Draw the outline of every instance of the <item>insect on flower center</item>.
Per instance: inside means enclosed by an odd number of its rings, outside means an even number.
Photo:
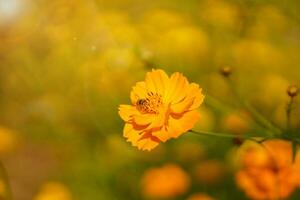
[[[160,106],[163,104],[162,100],[162,96],[156,93],[150,92],[148,92],[146,98],[142,99],[138,99],[136,103],[136,108],[142,113],[148,113],[157,114],[159,111]]]

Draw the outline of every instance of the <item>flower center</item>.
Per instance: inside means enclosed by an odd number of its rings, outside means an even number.
[[[136,106],[138,110],[142,113],[150,113],[155,114],[159,113],[159,109],[162,104],[163,104],[162,100],[162,96],[156,93],[150,92],[148,92],[146,98],[142,99],[138,99],[136,103]]]

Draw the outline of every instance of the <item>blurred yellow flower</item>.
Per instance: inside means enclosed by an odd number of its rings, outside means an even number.
[[[6,196],[6,187],[5,183],[1,178],[0,181],[0,199],[1,199]]]
[[[204,97],[198,84],[194,83],[190,84],[186,78],[181,74],[177,72],[173,74],[169,77],[163,70],[153,70],[147,73],[145,81],[139,82],[134,86],[131,92],[131,99],[132,105],[120,105],[119,110],[119,114],[125,122],[124,132],[124,137],[135,146],[143,150],[150,150],[156,147],[160,142],[164,142],[172,138],[176,138],[182,134],[193,128],[199,117],[199,113],[196,109],[200,106],[203,101]]]
[[[72,196],[70,192],[66,186],[58,182],[49,182],[42,186],[42,187],[40,191],[36,197],[35,196],[34,200],[71,200],[72,198]]]
[[[191,25],[185,25],[187,26],[178,27],[167,31],[161,34],[159,39],[155,42],[155,50],[160,59],[167,63],[176,61],[186,63],[197,63],[207,57],[209,50],[209,40],[206,34],[203,30],[198,27]]]
[[[226,27],[231,28],[238,27],[240,20],[240,14],[237,6],[226,1],[214,0],[207,0],[209,1],[204,1],[204,2],[200,9],[199,13],[201,18],[208,23],[214,26],[219,27]]]
[[[187,198],[189,199],[186,200],[213,200],[215,199],[210,196],[206,194],[202,193],[197,193],[195,194],[194,194]]]
[[[13,150],[16,145],[17,141],[15,140],[17,140],[16,136],[14,132],[6,128],[2,127],[0,127],[0,154],[4,154],[9,152]]]
[[[190,23],[191,20],[186,16],[179,12],[174,11],[174,10],[152,9],[145,14],[142,19],[143,24],[142,22],[141,26],[145,29],[144,32],[152,32],[158,34],[157,30],[164,31],[172,29],[181,26],[183,26]]]
[[[142,178],[142,191],[144,195],[148,197],[159,198],[163,198],[174,197],[182,194],[186,192],[190,184],[190,180],[188,176],[185,171],[182,170],[179,166],[172,164],[167,164],[159,168],[151,168],[147,170],[144,174]]]
[[[289,197],[296,187],[299,187],[299,179],[300,165],[299,155],[294,164],[292,161],[292,148],[290,142],[279,140],[271,140],[263,143],[264,147],[254,144],[247,146],[241,154],[241,168],[236,175],[236,180],[239,187],[243,189],[248,197],[252,199],[285,199]]]
[[[288,95],[286,95],[286,91],[289,85],[289,81],[282,76],[277,74],[272,74],[270,73],[262,77],[262,79],[258,82],[263,82],[264,83],[263,87],[257,87],[259,88],[257,92],[256,91],[255,99],[262,104],[267,107],[269,107],[273,108],[278,106],[278,104],[282,103],[286,103],[288,100]]]
[[[268,41],[249,39],[243,39],[245,40],[241,40],[234,45],[233,46],[232,51],[232,55],[238,66],[248,69],[256,70],[258,66],[259,67],[269,68],[271,65],[273,69],[280,67],[284,60],[284,57],[282,51],[272,44],[267,42]]]
[[[282,37],[282,35],[286,34],[287,31],[290,25],[290,22],[289,22],[284,14],[281,9],[272,5],[267,5],[259,8],[255,14],[257,19],[260,19],[254,22],[253,25],[249,26],[249,34],[253,37],[257,37],[262,38],[267,40],[271,37],[278,36]]]

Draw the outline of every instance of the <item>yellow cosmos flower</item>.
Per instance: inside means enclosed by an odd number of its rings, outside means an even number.
[[[150,150],[156,147],[160,142],[164,142],[172,138],[176,138],[182,134],[193,128],[199,117],[199,113],[196,109],[200,106],[203,101],[204,97],[198,84],[194,83],[189,83],[187,79],[180,73],[176,72],[169,77],[163,70],[152,70],[152,72],[148,72],[146,75],[145,81],[139,82],[132,89],[130,96],[132,105],[120,105],[119,110],[119,114],[125,122],[125,125],[123,133],[125,138],[135,146],[142,150]]]

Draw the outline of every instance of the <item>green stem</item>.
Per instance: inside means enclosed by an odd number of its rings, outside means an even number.
[[[212,136],[226,138],[234,139],[238,139],[239,137],[239,139],[250,140],[260,144],[267,140],[271,139],[273,138],[264,138],[260,140],[256,139],[254,138],[256,137],[248,137],[236,135],[228,134],[224,133],[220,133],[205,131],[201,131],[189,130],[188,132],[194,133],[200,135]]]
[[[291,115],[292,107],[294,100],[293,102],[294,98],[292,97],[291,97],[289,102],[287,106],[286,113],[287,120],[286,125],[286,129],[289,130],[290,130],[291,124],[291,119],[290,121]]]
[[[254,108],[248,103],[246,102],[244,102],[244,105],[247,110],[251,115],[256,122],[258,123],[263,127],[271,131],[276,135],[280,135],[281,134],[281,130],[273,125],[273,124],[262,115]]]
[[[233,109],[230,106],[226,105],[222,102],[216,99],[208,94],[205,94],[205,101],[207,105],[221,112],[222,113],[226,113],[224,114],[231,113],[229,112]]]
[[[234,110],[236,110],[236,108],[232,108],[234,107],[228,105],[223,102],[216,99],[208,94],[206,94],[205,97],[205,101],[207,105],[215,109],[223,114],[229,114]],[[237,113],[239,117],[246,121],[249,120],[249,119],[240,113]],[[254,121],[256,126],[258,123],[255,121]],[[259,123],[259,128],[261,128],[261,126]]]
[[[239,93],[234,86],[232,79],[228,78],[226,79],[233,93],[236,97],[241,105],[245,107],[245,108],[249,113],[257,124],[258,124],[262,127],[269,130],[275,134],[275,135],[279,135],[281,134],[281,130],[273,125],[272,123],[261,114],[253,107],[241,97]]]
[[[10,200],[14,199],[12,197],[12,192],[11,187],[9,181],[7,172],[2,162],[0,160],[0,168],[1,178],[3,179],[5,186],[5,198],[6,200]]]
[[[222,133],[218,133],[206,131],[198,131],[191,130],[187,131],[189,132],[201,135],[215,136],[218,137],[229,138],[233,139],[236,138],[240,138],[239,136],[235,135],[228,134]]]

